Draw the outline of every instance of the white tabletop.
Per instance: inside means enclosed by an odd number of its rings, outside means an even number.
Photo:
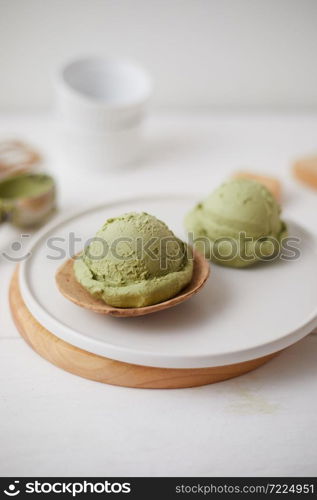
[[[79,378],[54,367],[34,353],[19,336],[10,316],[7,295],[9,281],[14,265],[1,255],[0,312],[0,465],[1,475],[30,475],[141,476],[178,475],[182,476],[279,475],[315,475],[317,458],[317,404],[315,396],[317,376],[317,334],[310,335],[256,371],[238,378],[206,387],[177,390],[141,390],[107,386]],[[317,115],[255,115],[161,114],[149,120],[146,154],[139,168],[101,175],[70,172],[67,166],[56,160],[54,129],[46,116],[0,116],[0,137],[18,136],[30,141],[46,153],[48,166],[59,182],[59,204],[61,213],[88,205],[91,198],[95,203],[119,196],[136,195],[155,185],[158,191],[208,192],[234,169],[247,168],[273,174],[283,179],[285,216],[301,223],[317,234],[317,193],[294,182],[290,175],[290,163],[299,155],[317,151]],[[1,230],[0,252],[19,257],[9,244],[19,238],[20,232],[4,225]]]

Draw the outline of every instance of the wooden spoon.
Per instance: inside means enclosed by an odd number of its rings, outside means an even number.
[[[61,293],[68,299],[79,306],[97,313],[119,317],[131,317],[144,315],[172,307],[188,299],[199,291],[205,283],[210,273],[210,266],[208,261],[199,252],[194,251],[194,267],[192,280],[179,294],[172,298],[160,303],[148,306],[135,308],[119,308],[107,304],[102,300],[94,297],[81,285],[76,280],[73,270],[73,258],[67,260],[58,270],[56,274],[56,283]]]

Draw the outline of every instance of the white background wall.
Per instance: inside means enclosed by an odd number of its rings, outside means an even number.
[[[149,69],[156,81],[155,104],[159,106],[262,109],[266,108],[317,109],[317,0],[0,0],[0,109],[13,110],[49,107],[51,100],[50,71],[60,62],[75,55],[95,53],[135,58]]]

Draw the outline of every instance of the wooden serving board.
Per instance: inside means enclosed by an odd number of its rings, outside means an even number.
[[[27,308],[20,293],[17,268],[12,278],[9,295],[12,315],[17,328],[24,339],[34,351],[53,364],[73,374],[96,381],[113,385],[140,388],[182,388],[206,385],[239,376],[255,369],[268,361],[278,354],[278,352],[245,362],[222,366],[192,369],[175,369],[141,366],[118,361],[91,353],[76,347],[58,338],[41,325],[32,315]]]

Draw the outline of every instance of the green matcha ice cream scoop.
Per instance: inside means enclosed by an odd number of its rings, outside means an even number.
[[[193,262],[187,251],[187,245],[176,237],[166,224],[155,217],[146,213],[128,213],[119,217],[108,219],[97,233],[94,239],[74,263],[74,271],[77,281],[93,295],[104,300],[109,305],[126,308],[131,307],[141,307],[158,303],[173,297],[191,281],[193,270]]]
[[[240,178],[228,181],[215,190],[206,200],[196,206],[186,217],[185,221],[186,227],[194,241],[195,247],[209,259],[221,265],[240,268],[249,266],[261,260],[267,260],[275,258],[280,253],[281,240],[288,235],[285,223],[280,218],[280,207],[270,192],[261,184],[253,180]]]

